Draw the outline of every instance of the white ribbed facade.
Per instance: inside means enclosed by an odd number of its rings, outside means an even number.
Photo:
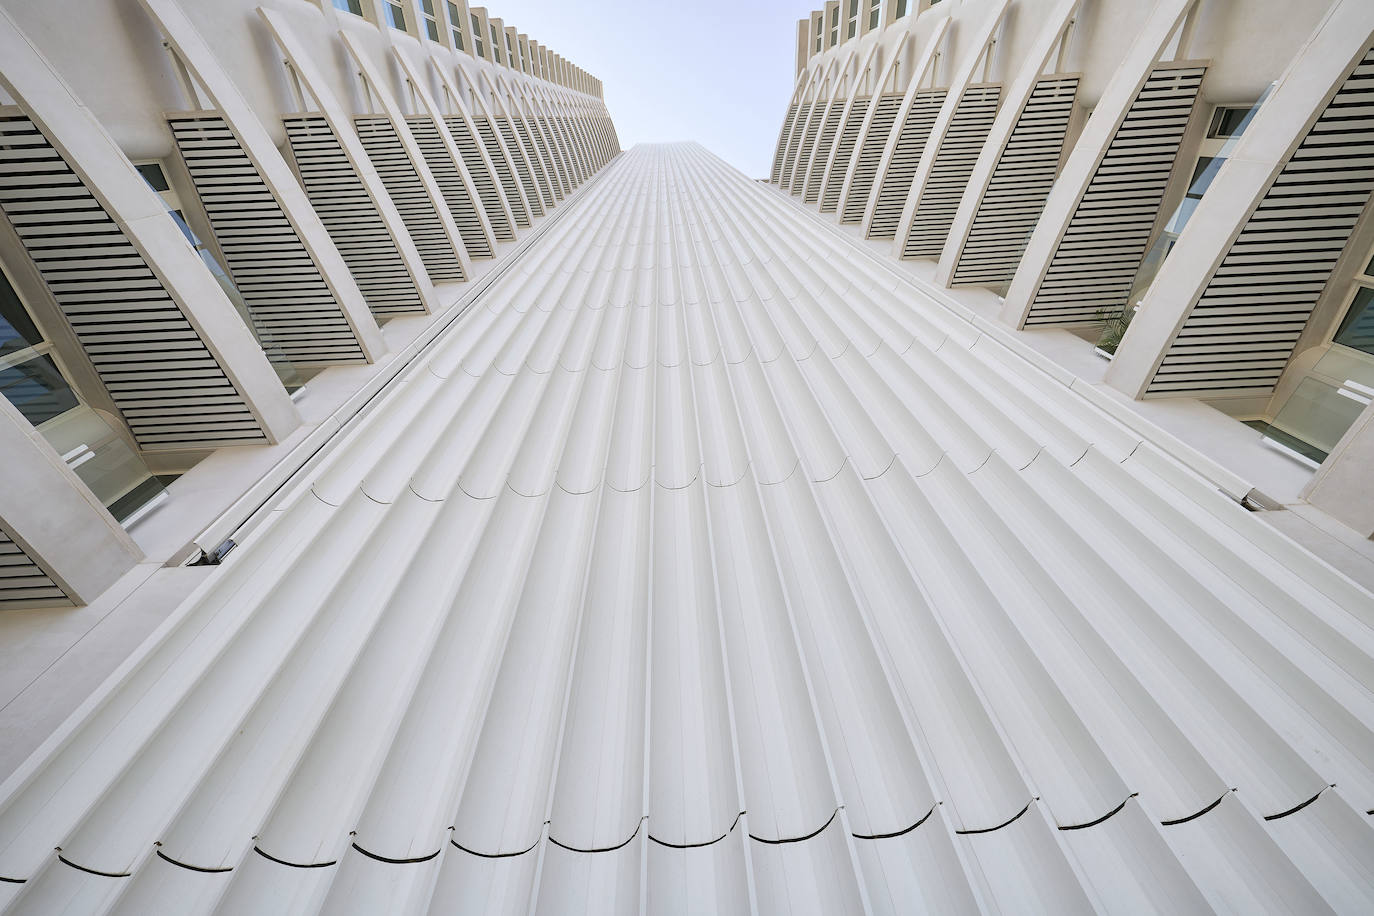
[[[214,398],[144,362],[138,379],[183,393],[148,405],[195,426],[133,411],[138,388],[111,387],[107,415],[128,425],[145,466],[186,469],[164,498],[121,527],[81,471],[106,460],[60,450],[54,417],[7,393],[0,447],[17,478],[0,503],[0,567],[23,593],[0,616],[0,913],[451,914],[1365,913],[1374,908],[1374,595],[1360,533],[1322,512],[1320,494],[1342,493],[1359,519],[1369,429],[1358,420],[1315,474],[1283,455],[1239,442],[1217,398],[1134,398],[1113,382],[1206,247],[1219,248],[1207,289],[1234,264],[1322,116],[1315,113],[1243,208],[1241,185],[1302,94],[1279,80],[1251,116],[1244,145],[1204,147],[1195,119],[1219,64],[1178,50],[1222,27],[1181,0],[1162,0],[1112,47],[1063,45],[1066,23],[1098,30],[1133,14],[1109,0],[946,0],[928,11],[834,1],[836,37],[802,22],[798,80],[769,182],[752,180],[694,143],[619,148],[595,80],[571,67],[543,71],[539,46],[482,10],[435,3],[366,6],[275,0],[264,9],[139,0],[148,19],[120,26],[166,55],[198,105],[121,112],[34,41],[45,13],[0,2],[0,86],[15,99],[7,162],[41,162],[50,201],[97,202],[109,255],[15,203],[34,180],[0,181],[0,263],[44,337],[23,359],[55,354],[79,399],[131,362],[86,342],[186,347],[218,368]],[[1102,376],[1090,334],[1006,320],[1038,257],[1031,311],[1070,325],[1124,271],[1119,257],[1082,261],[1092,220],[1150,247],[1176,166],[1139,170],[1135,128],[1146,121],[1224,159]],[[117,326],[122,311],[86,299],[58,260],[111,258],[126,284],[183,325]],[[1349,44],[1365,9],[1341,0],[1305,23],[1314,38],[1255,38],[1323,57],[1335,98],[1352,78],[1325,42]],[[167,162],[168,191],[143,184],[129,163]],[[1311,478],[1313,499],[1273,499],[1278,486]],[[193,250],[165,210],[175,201],[202,250]],[[1134,176],[1129,194],[1106,177],[1120,159]],[[1322,353],[1350,349],[1343,324]],[[246,35],[272,55],[238,56]],[[31,305],[44,288],[60,312]]]

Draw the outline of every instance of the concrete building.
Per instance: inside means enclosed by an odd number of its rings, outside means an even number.
[[[768,182],[752,180],[692,143],[620,149],[598,81],[491,11],[445,0],[105,0],[43,4],[0,0],[0,305],[4,306],[0,598],[0,913],[1363,913],[1374,909],[1374,443],[1369,206],[1373,11],[1356,0],[1246,6],[1214,0],[832,0],[797,25],[797,78]]]
[[[0,508],[0,531],[15,572],[0,582],[0,608],[89,603],[146,555],[165,561],[164,546],[206,526],[283,456],[403,364],[416,345],[444,325],[539,218],[601,168],[618,149],[596,80],[569,64],[540,69],[472,36],[487,12],[460,2],[341,0],[337,2],[124,3],[100,2],[1,5],[0,165],[6,180],[0,204],[0,300],[5,310],[4,363],[10,481]],[[152,513],[133,541],[121,530]]]
[[[900,2],[829,3],[798,23],[797,83],[777,143],[770,180],[806,206],[901,261],[905,270],[1002,326],[1023,331],[1028,342],[1081,380],[1133,405],[1226,468],[1252,478],[1268,500],[1333,517],[1364,540],[1374,534],[1374,490],[1350,462],[1369,455],[1374,353],[1367,334],[1374,241],[1369,199],[1374,185],[1366,95],[1374,85],[1374,8],[1363,2],[1268,3],[978,0]]]

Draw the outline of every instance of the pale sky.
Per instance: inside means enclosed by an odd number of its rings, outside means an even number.
[[[711,3],[663,0],[600,0],[591,3],[562,0],[488,0],[488,10],[604,81],[606,101],[624,148],[640,142],[696,140],[753,178],[766,177],[794,80],[796,22],[821,4],[794,0],[715,0]]]

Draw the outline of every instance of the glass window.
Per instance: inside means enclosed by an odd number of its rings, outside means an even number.
[[[502,59],[500,51],[500,40],[498,36],[497,26],[489,24],[491,43],[492,57],[495,62],[501,63]]]
[[[907,15],[908,9],[908,4],[907,0],[896,0],[895,13],[894,18],[898,19]]]
[[[480,57],[484,56],[484,45],[482,33],[480,27],[480,22],[476,14],[471,14],[470,18],[474,45],[474,52],[476,56]]]
[[[880,21],[880,14],[881,0],[870,0],[868,27],[870,31],[878,28]]]
[[[361,4],[361,0],[333,0],[333,6],[337,9],[357,15],[362,16],[363,12]]]
[[[447,10],[449,19],[450,29],[454,49],[461,52],[465,50],[462,35],[462,19],[461,14],[456,5],[450,0],[447,4]]]
[[[1357,288],[1356,294],[1334,338],[1336,343],[1374,356],[1374,288],[1361,286]]]
[[[1188,222],[1225,161],[1222,157],[1199,156],[1184,199],[1166,226],[1166,232],[1179,235]]]
[[[513,50],[510,34],[506,32],[505,37],[505,42],[507,59],[510,61],[512,66],[515,66],[516,57]]]
[[[1207,134],[1208,138],[1227,138],[1242,133],[1249,120],[1249,116],[1253,109],[1249,107],[1241,108],[1218,107],[1215,111]]]
[[[403,7],[398,3],[388,0],[383,5],[383,9],[385,17],[389,26],[395,29],[403,31],[407,31],[407,27]]]
[[[6,277],[0,272],[0,393],[36,427],[78,406],[79,401],[50,354],[51,346],[44,338]]]
[[[854,38],[857,32],[859,0],[849,0],[848,10],[846,18],[847,22],[847,38]]]
[[[78,400],[51,357],[44,353],[0,369],[0,392],[36,427],[78,406]]]
[[[427,37],[432,41],[441,42],[437,16],[434,5],[434,0],[420,0],[421,10]]]
[[[42,345],[45,341],[22,303],[4,275],[0,273],[0,357],[5,357],[20,350]]]
[[[170,190],[169,184],[161,167],[155,163],[135,164],[135,168],[145,180],[148,185],[160,193]]]

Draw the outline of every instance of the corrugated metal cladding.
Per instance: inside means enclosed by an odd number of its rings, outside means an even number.
[[[639,148],[615,161],[440,342],[386,394],[106,688],[0,791],[0,905],[9,913],[578,913],[1369,912],[1374,905],[1373,598],[1046,376],[881,268],[853,243],[693,145]]]

